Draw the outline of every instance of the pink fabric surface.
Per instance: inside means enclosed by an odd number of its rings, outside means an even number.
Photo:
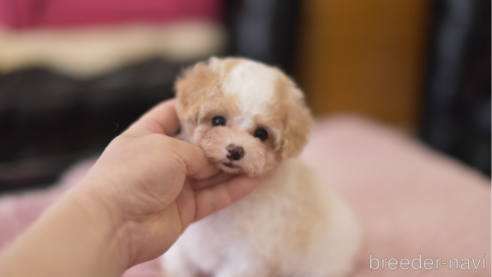
[[[490,276],[491,238],[490,180],[461,164],[434,152],[389,128],[359,118],[337,117],[326,120],[320,120],[302,156],[325,180],[335,187],[354,209],[363,229],[363,241],[356,269],[352,276]],[[94,161],[85,161],[75,166],[64,175],[59,184],[48,190],[0,197],[0,248],[5,245],[30,224],[50,205],[79,180],[91,166]],[[437,270],[407,270],[369,270],[369,254],[378,258],[412,259],[422,254],[423,258],[470,258],[478,259],[486,255],[486,270],[481,269],[468,271],[451,269],[444,265]],[[161,277],[158,261],[154,260],[131,268],[125,273],[124,277]]]
[[[2,248],[17,235],[25,229],[41,215],[45,209],[52,204],[71,187],[77,183],[85,174],[90,168],[94,162],[93,160],[87,160],[77,164],[67,171],[57,184],[46,190],[29,191],[18,194],[4,195],[0,197],[0,248]]]
[[[351,276],[491,276],[491,197],[490,180],[473,170],[449,158],[435,152],[389,128],[357,118],[344,117],[321,120],[302,156],[305,161],[321,174],[324,179],[336,188],[348,202],[360,220],[363,231],[363,241],[356,270]],[[399,268],[395,270],[369,270],[369,254],[378,258],[413,259],[422,254],[422,262],[426,258],[447,260],[454,257],[478,260],[486,255],[486,269],[466,271],[462,270],[449,270],[447,265],[433,270],[403,270]]]
[[[168,22],[180,19],[186,19],[217,20],[221,12],[222,0],[141,0],[137,1],[125,0],[7,0],[0,0],[0,23],[12,28],[55,27],[74,26],[100,24],[112,24],[126,22]]]

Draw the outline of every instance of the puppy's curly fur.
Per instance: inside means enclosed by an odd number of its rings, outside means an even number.
[[[197,276],[201,273],[222,277],[260,276],[343,276],[350,271],[360,240],[359,227],[353,215],[336,193],[320,181],[314,173],[295,158],[302,151],[313,123],[311,115],[304,102],[303,94],[293,81],[278,69],[250,60],[237,58],[211,59],[187,69],[176,82],[177,110],[187,140],[201,146],[208,158],[225,172],[261,176],[260,185],[251,195],[231,206],[191,225],[172,248],[163,257],[163,266],[167,276]]]

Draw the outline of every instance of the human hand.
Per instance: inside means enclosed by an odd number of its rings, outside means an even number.
[[[29,228],[0,253],[0,276],[71,276],[75,277],[96,276],[119,276],[131,266],[157,257],[165,252],[191,223],[227,206],[249,194],[258,185],[258,180],[243,176],[232,176],[220,173],[218,169],[211,165],[199,147],[171,137],[178,130],[179,122],[176,113],[174,101],[168,101],[159,105],[146,114],[121,135],[112,141],[92,168],[74,188],[52,206]]]
[[[128,252],[129,266],[155,258],[162,254],[176,241],[179,236],[191,223],[225,207],[249,194],[258,185],[258,180],[244,176],[230,176],[222,173],[208,161],[203,152],[199,147],[172,137],[180,127],[176,113],[174,99],[159,105],[147,113],[122,134],[111,142],[99,159],[83,180],[79,189],[85,191],[85,195],[99,203],[110,216],[112,223],[121,235],[121,240]]]

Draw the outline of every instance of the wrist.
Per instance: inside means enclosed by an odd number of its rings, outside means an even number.
[[[78,214],[80,218],[79,221],[84,222],[89,226],[84,227],[91,237],[93,241],[101,244],[99,248],[103,250],[100,254],[112,257],[112,261],[106,261],[115,265],[114,266],[124,270],[131,266],[131,253],[129,237],[125,227],[126,223],[120,210],[113,201],[108,200],[104,190],[100,190],[92,184],[85,184],[82,181],[76,188],[67,195],[67,201],[73,210],[73,213]]]
[[[79,185],[72,190],[51,207],[27,230],[2,252],[0,259],[0,276],[51,276],[55,277],[62,276],[120,276],[129,265],[128,252],[125,243],[125,236],[101,202],[94,199],[86,192],[84,187]],[[25,266],[26,260],[30,266]]]

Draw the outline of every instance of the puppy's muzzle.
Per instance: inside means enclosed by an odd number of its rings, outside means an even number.
[[[236,146],[232,144],[231,144],[226,147],[227,153],[228,151],[227,158],[230,160],[235,161],[239,160],[243,158],[245,153],[243,148],[240,146]]]

